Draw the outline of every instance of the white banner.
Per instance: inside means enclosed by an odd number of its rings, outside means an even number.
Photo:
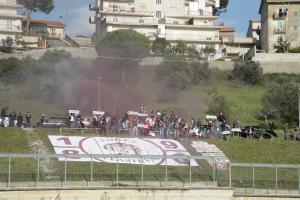
[[[217,168],[221,170],[227,169],[229,161],[229,160],[225,155],[216,145],[212,144],[208,144],[207,142],[203,141],[193,141],[192,143],[192,147],[194,148],[196,152],[201,153],[201,155],[206,156],[212,157],[215,160]],[[209,161],[210,165],[213,166],[213,161]]]
[[[117,155],[155,155],[168,156],[170,155],[179,156],[183,155],[188,156],[190,155],[188,151],[178,142],[174,140],[168,139],[159,139],[137,138],[120,138],[98,137],[90,137],[68,136],[48,136],[55,150],[56,154],[75,155],[91,155],[95,154],[100,155],[110,155],[108,154]],[[166,161],[169,166],[189,166],[189,159],[182,158],[178,159],[166,159],[162,158],[158,159],[148,158],[150,159],[144,158],[142,161],[141,158],[106,158],[92,157],[93,161],[96,162],[134,164],[140,164],[143,162],[144,165],[166,165]],[[90,162],[92,158],[86,157],[88,158],[67,158],[67,161],[77,161]],[[191,166],[198,166],[198,164],[193,160],[191,160]],[[60,161],[64,161],[66,158],[59,158]]]

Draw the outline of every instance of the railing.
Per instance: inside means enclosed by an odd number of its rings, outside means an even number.
[[[283,19],[287,17],[287,12],[281,12],[277,13],[277,12],[273,14],[274,19]]]
[[[252,195],[259,194],[271,194],[276,195],[287,194],[300,195],[300,165],[276,164],[234,163],[228,163],[221,168],[218,162],[218,158],[199,156],[175,155],[171,156],[161,155],[83,155],[32,154],[0,154],[0,189],[42,188],[77,188],[100,187],[118,187],[122,186],[159,188],[160,187],[177,187],[192,188],[212,187],[235,188],[237,193],[248,194]],[[156,165],[149,165],[150,162],[157,163]],[[86,162],[79,162],[83,159]],[[133,163],[131,164],[122,164],[124,163]],[[178,163],[177,167],[174,163]]]
[[[275,34],[285,33],[286,32],[285,28],[274,28],[273,31],[274,35]]]

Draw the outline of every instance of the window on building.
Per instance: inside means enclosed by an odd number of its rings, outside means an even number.
[[[171,5],[170,7],[170,11],[173,12],[177,12],[177,5]]]
[[[156,0],[156,4],[161,4],[161,0]]]
[[[199,15],[202,16],[204,15],[204,13],[203,9],[199,9]]]
[[[298,16],[298,11],[294,11],[294,15],[293,13],[294,16]]]
[[[141,3],[140,5],[140,9],[145,10],[147,9],[147,4],[145,3]]]
[[[279,45],[281,43],[285,41],[284,40],[283,36],[278,36],[278,37],[277,41]]]
[[[293,27],[293,31],[298,32],[299,30],[299,26],[298,25],[294,25]]]
[[[156,16],[157,18],[161,18],[161,11],[156,11]]]
[[[144,19],[142,18],[140,18],[139,21],[139,23],[144,23]]]
[[[282,21],[278,21],[276,25],[276,28],[279,30],[283,30],[284,28],[284,22]]]
[[[174,23],[172,24],[178,25],[180,23],[176,20],[172,22]]]
[[[118,18],[117,17],[113,17],[113,22],[118,22]]]
[[[287,8],[285,7],[279,7],[278,9],[277,7],[276,14],[280,17],[286,17],[287,15]]]
[[[117,4],[113,4],[113,11],[118,11],[118,5]]]
[[[12,20],[7,20],[7,30],[12,30],[13,28],[12,24]]]

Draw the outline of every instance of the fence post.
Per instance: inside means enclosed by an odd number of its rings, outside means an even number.
[[[298,184],[299,193],[300,195],[300,167],[298,167],[298,183],[299,185]]]
[[[215,188],[216,186],[216,179],[215,166],[215,161],[213,157],[213,184]]]
[[[167,155],[166,157],[165,170],[165,186],[169,185],[168,184],[168,170],[167,159]]]
[[[66,154],[65,156],[64,169],[64,182],[66,185],[67,177],[67,165]]]
[[[9,161],[8,164],[8,187],[10,187],[11,179],[11,157],[9,154],[8,161]]]
[[[232,166],[230,161],[229,164],[229,187],[232,188]]]
[[[90,178],[91,184],[93,181],[93,158],[91,154],[91,166],[90,164],[91,171]]]
[[[276,175],[275,174],[276,178],[275,176],[276,180],[275,179],[276,183],[275,181],[276,192],[276,196],[278,192],[278,170],[277,165],[275,169]]]
[[[143,158],[141,155],[141,185],[143,188],[144,184],[144,169]]]
[[[40,172],[40,164],[39,155],[37,155],[37,178],[36,182],[38,183],[39,182]]]
[[[253,162],[252,164],[252,192],[253,196],[255,192],[255,168]]]
[[[191,157],[189,157],[189,184],[191,188],[192,180],[192,166]]]
[[[118,157],[117,155],[117,160],[116,169],[117,167],[116,172],[116,185],[118,188],[119,184],[119,164]]]

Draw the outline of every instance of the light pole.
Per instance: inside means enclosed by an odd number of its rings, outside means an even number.
[[[298,120],[298,126],[300,130],[300,86],[298,89],[298,115],[299,113]]]
[[[100,103],[101,91],[101,84],[100,86],[101,82],[101,78],[102,79],[100,76],[97,78],[98,82],[98,88],[97,92],[98,90],[97,104],[98,111],[101,111],[101,103],[100,105],[101,101]]]

